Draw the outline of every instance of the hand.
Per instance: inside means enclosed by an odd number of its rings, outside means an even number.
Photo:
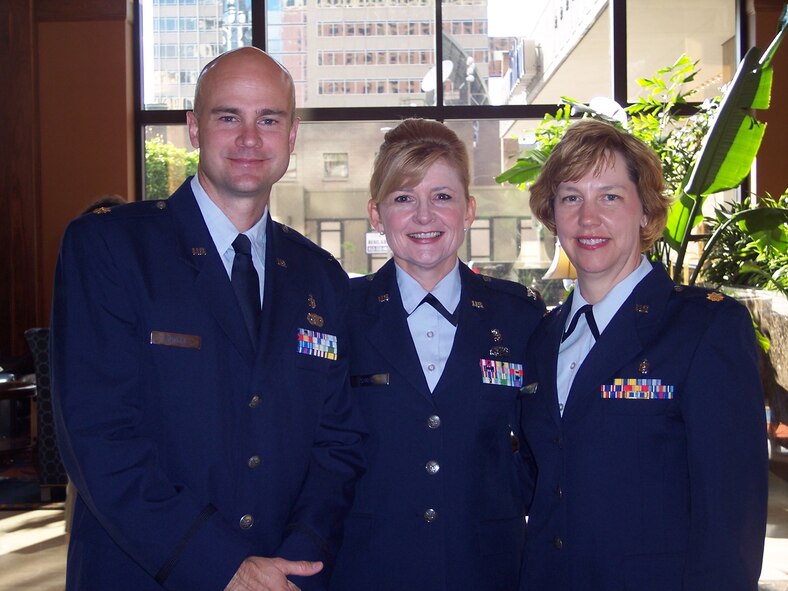
[[[246,558],[226,587],[224,591],[299,591],[298,587],[287,579],[287,575],[308,576],[315,575],[323,569],[323,562],[291,561],[280,558],[271,558],[252,556]]]

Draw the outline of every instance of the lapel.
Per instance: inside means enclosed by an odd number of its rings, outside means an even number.
[[[615,377],[635,377],[616,375],[622,368],[630,363],[646,349],[656,336],[661,326],[666,307],[673,288],[673,283],[662,266],[654,263],[654,268],[636,287],[617,312],[587,356],[580,368],[571,388],[563,417],[564,424],[568,425],[586,415],[590,405],[600,398],[600,386],[606,383],[611,383]]]
[[[306,307],[306,302],[300,303],[292,300],[296,293],[303,293],[304,289],[299,289],[299,282],[307,275],[291,272],[291,267],[298,264],[297,256],[290,247],[290,242],[283,234],[284,230],[282,225],[272,221],[269,209],[266,231],[266,250],[264,296],[258,341],[258,359],[263,359],[267,352],[281,352],[287,350],[288,343],[281,340],[292,339],[290,347],[295,348],[295,334],[293,330],[294,320],[292,316]]]
[[[180,187],[165,203],[171,214],[176,233],[177,255],[182,262],[194,270],[195,274],[194,289],[204,300],[208,309],[230,341],[242,356],[250,360],[254,359],[254,348],[245,325],[244,319],[220,256],[211,237],[190,187],[190,177]]]
[[[432,395],[436,399],[445,390],[450,390],[459,379],[466,389],[474,382],[481,383],[481,369],[478,363],[481,352],[493,346],[491,329],[499,328],[509,342],[515,336],[507,334],[506,326],[496,326],[493,315],[492,304],[487,297],[488,291],[481,276],[474,273],[464,263],[460,262],[461,294],[458,306],[458,323],[452,349],[441,377]],[[469,360],[477,358],[476,364],[469,365]],[[456,391],[449,394],[456,398]],[[488,355],[482,355],[486,358],[492,358]]]
[[[562,419],[558,404],[556,387],[557,381],[557,363],[562,334],[569,313],[571,309],[572,297],[574,292],[572,291],[563,304],[543,321],[543,329],[540,335],[544,342],[539,344],[538,349],[545,358],[536,358],[535,362],[541,366],[541,371],[536,372],[542,381],[538,388],[548,388],[543,395],[539,397],[545,406],[548,413],[557,425],[561,425]]]
[[[366,312],[367,332],[371,344],[391,366],[395,368],[413,387],[432,403],[432,397],[422,371],[416,350],[411,337],[396,278],[395,262],[391,258],[371,279],[371,285],[367,292],[367,299],[364,306]]]

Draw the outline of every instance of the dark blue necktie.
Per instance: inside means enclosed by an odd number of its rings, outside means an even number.
[[[458,323],[457,313],[450,313],[432,293],[428,293],[419,304],[417,308],[423,304],[427,303],[434,307],[442,316],[454,326],[456,327]]]
[[[562,342],[566,340],[576,328],[580,316],[585,314],[587,323],[592,334],[597,341],[599,337],[599,331],[593,315],[592,306],[591,304],[585,304],[576,311],[568,327],[563,334],[562,338]]]
[[[257,341],[259,322],[261,307],[259,288],[259,278],[252,261],[251,242],[245,234],[239,234],[232,244],[235,251],[231,275],[231,282],[248,328],[253,342]]]

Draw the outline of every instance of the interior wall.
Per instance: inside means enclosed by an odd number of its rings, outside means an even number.
[[[101,195],[112,193],[133,199],[133,108],[127,82],[133,73],[126,68],[130,29],[124,20],[109,21],[43,22],[38,25],[39,64],[38,69],[39,99],[41,199],[41,251],[39,266],[42,297],[38,317],[48,323],[54,269],[61,238],[67,223]],[[75,39],[90,40],[83,43],[73,43]]]
[[[134,198],[134,123],[131,0],[3,0],[0,4],[0,76],[5,90],[0,95],[0,140],[4,156],[0,161],[0,207],[3,229],[0,233],[0,359],[15,359],[28,353],[23,331],[32,326],[48,326],[54,268],[62,234],[66,224],[98,196],[111,192]]]
[[[786,154],[788,154],[788,112],[785,108],[788,103],[788,39],[784,39],[772,63],[774,74],[770,106],[768,110],[758,111],[757,116],[760,121],[766,122],[767,126],[757,160],[751,190],[759,195],[769,193],[776,198],[788,189],[788,174],[786,174]],[[750,0],[747,5],[749,32],[750,36],[748,46],[756,46],[765,51],[775,36],[780,15],[786,5],[785,0]]]

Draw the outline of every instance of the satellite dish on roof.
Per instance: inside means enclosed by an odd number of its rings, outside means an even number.
[[[430,92],[436,90],[436,78],[437,66],[433,66],[426,74],[422,80],[421,87],[424,92]],[[442,60],[442,81],[445,82],[452,73],[454,65],[451,60]]]

